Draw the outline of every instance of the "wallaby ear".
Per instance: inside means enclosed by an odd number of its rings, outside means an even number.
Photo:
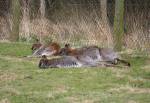
[[[64,45],[66,46],[64,47],[70,47],[70,44],[68,43]]]
[[[42,58],[45,59],[48,57],[46,55],[42,55]]]

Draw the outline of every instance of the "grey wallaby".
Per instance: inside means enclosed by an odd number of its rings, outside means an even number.
[[[121,63],[125,65],[125,66],[129,66],[129,67],[131,66],[130,63],[125,60],[121,59],[117,52],[116,53],[113,49],[109,48],[100,48],[96,46],[88,46],[80,48],[77,48],[72,50],[69,44],[67,45],[65,45],[64,49],[63,47],[63,52],[61,52],[62,54],[60,55],[64,55],[73,56],[77,57],[80,61],[94,64],[94,62],[98,62],[96,63],[100,62],[98,63],[103,62],[108,63],[116,65],[119,63]]]

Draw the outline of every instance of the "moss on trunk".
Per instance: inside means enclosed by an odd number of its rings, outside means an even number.
[[[121,51],[122,49],[123,41],[124,27],[124,0],[116,0],[115,3],[115,10],[114,25],[114,33],[113,31],[114,35],[114,42],[115,48],[117,51]]]

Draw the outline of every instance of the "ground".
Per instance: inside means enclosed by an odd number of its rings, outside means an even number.
[[[77,69],[73,68],[65,69],[67,68],[59,69],[39,69],[37,65],[38,65],[39,57],[38,59],[24,58],[23,56],[31,54],[31,49],[30,51],[31,44],[21,43],[0,43],[0,103],[150,103],[150,60],[147,56],[141,57],[132,57],[125,54],[124,57],[131,62],[131,68],[100,68],[101,67],[93,68],[79,68]]]

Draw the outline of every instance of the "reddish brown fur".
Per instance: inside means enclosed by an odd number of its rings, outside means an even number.
[[[60,50],[60,45],[58,43],[54,42],[52,43],[50,43],[47,47],[51,48],[52,50],[56,50],[56,53],[55,51],[54,55],[58,55],[58,54]]]
[[[78,55],[82,53],[82,48],[80,48],[74,49],[70,47],[70,44],[65,44],[65,47],[60,50],[60,55],[63,55],[74,56]]]
[[[44,50],[50,50],[50,52],[53,52],[54,51],[54,53],[52,55],[58,55],[60,50],[60,45],[57,43],[56,42],[49,43],[45,45],[41,44],[37,38],[36,43],[33,44],[32,46],[32,48],[31,48],[34,55],[41,55],[39,53],[42,53],[42,51],[44,51]],[[37,51],[36,50],[37,50]],[[35,52],[36,51],[36,52]]]

